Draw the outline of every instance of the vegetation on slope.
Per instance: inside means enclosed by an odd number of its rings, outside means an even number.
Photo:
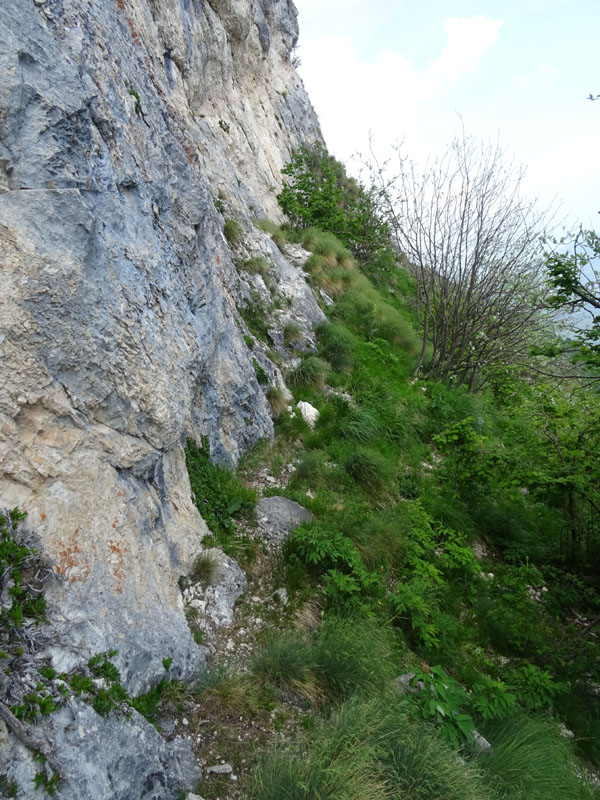
[[[597,686],[600,679],[598,564],[600,554],[598,430],[600,403],[594,387],[585,382],[548,380],[542,373],[566,373],[565,362],[543,355],[537,327],[528,357],[483,368],[477,392],[427,374],[428,348],[423,351],[414,294],[415,278],[389,247],[371,248],[367,259],[334,237],[339,210],[356,190],[337,181],[342,197],[329,206],[333,217],[308,201],[322,178],[324,153],[292,161],[295,179],[282,206],[296,199],[304,210],[297,229],[270,229],[279,238],[300,241],[313,252],[306,266],[312,284],[332,298],[328,322],[318,329],[318,353],[305,356],[287,379],[296,400],[310,401],[321,413],[313,430],[295,413],[279,408],[274,443],[261,445],[241,464],[240,475],[251,480],[266,462],[275,476],[292,459],[296,468],[284,489],[272,489],[310,508],[315,518],[297,529],[286,543],[283,566],[291,610],[271,630],[245,681],[250,693],[272,692],[299,724],[272,751],[264,750],[244,788],[254,800],[273,798],[536,798],[543,800],[597,797],[599,792],[586,780],[582,758],[590,769],[600,767],[600,708]],[[316,604],[324,616],[308,629],[294,630],[294,612]],[[488,738],[492,751],[478,754],[474,728]],[[400,674],[413,675],[400,693],[392,678]],[[572,742],[560,733],[561,722],[574,733]],[[209,797],[210,782],[201,789]]]

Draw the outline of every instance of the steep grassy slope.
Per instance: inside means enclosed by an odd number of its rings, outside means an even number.
[[[547,799],[597,797],[575,752],[598,767],[597,643],[585,626],[598,609],[598,596],[584,566],[565,562],[566,523],[563,509],[537,475],[546,459],[546,443],[534,420],[540,390],[526,381],[495,386],[489,393],[476,395],[412,376],[420,344],[411,313],[411,282],[398,266],[391,270],[388,256],[368,264],[371,281],[343,245],[328,233],[276,231],[280,241],[300,238],[313,252],[306,265],[316,293],[325,292],[328,321],[318,328],[318,353],[304,355],[286,377],[295,399],[316,406],[320,416],[313,430],[293,407],[278,406],[275,440],[251,451],[240,466],[240,479],[253,484],[267,471],[277,487],[260,486],[264,494],[285,495],[313,511],[313,520],[299,527],[285,545],[283,562],[275,561],[291,602],[284,613],[275,616],[244,681],[247,692],[271,693],[283,735],[274,750],[263,740],[261,758],[242,785],[254,800],[273,798],[534,798]],[[410,672],[426,691],[399,692],[392,678]],[[202,786],[203,797],[224,796],[228,785],[208,780]],[[493,749],[480,754],[472,730],[483,732]],[[220,536],[220,544],[240,554],[237,537]],[[569,741],[558,729],[561,720],[573,727],[575,741]],[[306,609],[312,609],[312,622],[306,627]]]

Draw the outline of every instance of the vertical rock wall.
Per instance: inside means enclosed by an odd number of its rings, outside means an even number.
[[[114,647],[128,689],[139,692],[162,672],[162,658],[173,658],[174,675],[189,675],[202,664],[202,653],[192,640],[182,612],[177,580],[197,551],[206,528],[191,501],[182,447],[186,437],[208,436],[213,457],[234,464],[242,450],[273,432],[270,414],[239,325],[235,305],[237,278],[214,199],[219,195],[229,214],[249,228],[251,217],[278,215],[275,198],[280,168],[298,142],[319,138],[318,123],[289,59],[297,37],[296,11],[287,0],[5,0],[0,8],[0,494],[2,505],[25,509],[57,576],[48,591],[53,622],[61,636],[53,650],[56,667],[65,669],[93,653]]]

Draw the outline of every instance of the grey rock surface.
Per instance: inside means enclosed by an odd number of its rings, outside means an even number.
[[[225,212],[267,249],[274,248],[269,238],[252,230],[252,219],[279,215],[275,198],[280,169],[298,142],[320,138],[318,123],[289,58],[298,34],[295,7],[287,0],[212,0],[202,3],[173,0],[4,0],[0,8],[0,501],[25,509],[57,576],[46,594],[57,639],[47,650],[57,670],[69,669],[99,651],[117,649],[116,663],[130,692],[144,691],[163,675],[162,658],[173,658],[172,675],[190,678],[203,664],[203,650],[195,645],[184,617],[178,578],[187,572],[206,529],[191,499],[183,451],[186,437],[207,437],[212,458],[232,466],[245,449],[273,432],[270,409],[256,376],[237,309],[244,293],[214,200],[222,193]],[[307,325],[319,320],[320,310],[294,267],[277,250],[273,259]],[[98,741],[86,770],[107,762]],[[64,756],[77,740],[64,734]],[[123,755],[122,770],[132,768]]]
[[[192,585],[184,591],[184,603],[199,612],[199,625],[205,629],[228,626],[232,623],[235,604],[240,596],[247,591],[247,580],[237,561],[227,555],[217,548],[211,548],[202,552],[212,560],[214,567],[214,574],[207,586],[201,581]]]
[[[81,800],[88,797],[97,800],[163,800],[176,797],[179,790],[195,785],[201,776],[201,771],[186,740],[179,738],[167,743],[152,725],[133,710],[129,720],[121,711],[114,711],[105,716],[98,715],[91,707],[76,699],[72,699],[67,706],[55,712],[38,725],[38,730],[52,742],[55,755],[61,766],[61,778],[57,796],[65,800]],[[27,748],[6,734],[6,728],[0,723],[0,770],[19,785],[18,798],[30,798],[38,795],[34,787],[34,775],[40,771],[40,765]]]
[[[286,538],[288,534],[305,521],[310,521],[313,516],[311,512],[296,502],[280,496],[261,498],[257,503],[256,510],[258,523],[266,540],[281,542]]]

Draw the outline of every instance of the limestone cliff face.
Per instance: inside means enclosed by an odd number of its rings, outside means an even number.
[[[251,217],[277,216],[276,197],[280,169],[297,143],[319,137],[318,123],[289,58],[297,37],[296,10],[287,0],[3,0],[0,9],[0,497],[3,505],[25,509],[57,576],[49,594],[54,622],[63,633],[52,654],[59,669],[102,649],[114,648],[129,689],[137,691],[162,672],[161,659],[172,656],[176,674],[190,674],[203,660],[183,617],[177,580],[198,550],[205,527],[191,500],[182,447],[186,437],[208,436],[213,457],[233,464],[244,449],[273,431],[269,407],[258,384],[235,306],[244,293],[223,232],[224,218],[215,207],[215,198],[263,252],[273,246],[251,228]],[[288,275],[307,320],[317,321],[320,312],[300,278]],[[279,266],[287,274],[296,272],[288,263]]]

